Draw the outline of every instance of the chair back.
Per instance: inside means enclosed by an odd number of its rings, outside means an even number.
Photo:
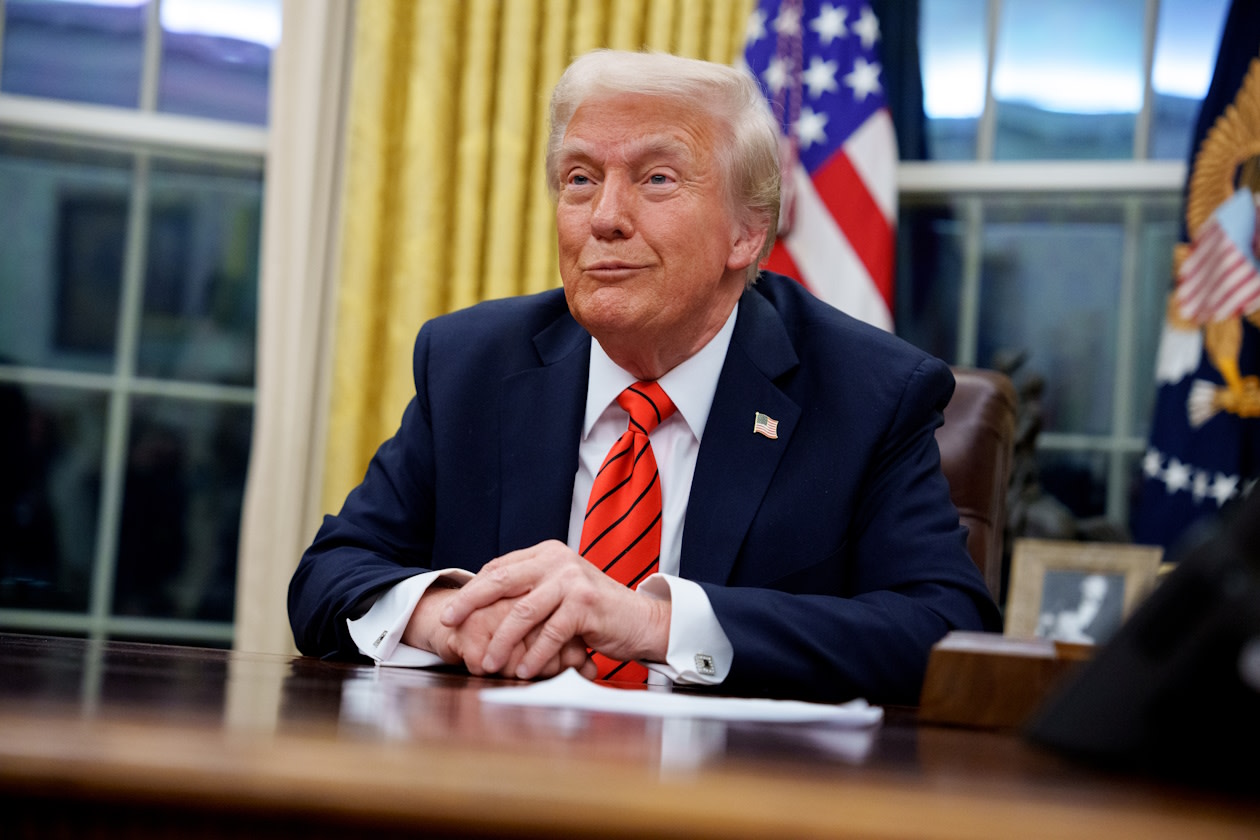
[[[961,522],[968,528],[968,549],[994,598],[1001,604],[1003,548],[1007,493],[1012,464],[1016,425],[1016,393],[1009,376],[994,370],[954,367],[955,392],[944,412],[944,422],[936,434],[944,473],[949,483],[952,499],[959,512]]]

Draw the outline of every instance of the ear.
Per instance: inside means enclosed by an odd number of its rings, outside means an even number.
[[[735,240],[732,244],[726,265],[727,270],[738,271],[745,269],[758,260],[763,245],[768,234],[768,230],[763,226],[755,224],[742,224],[737,227]]]

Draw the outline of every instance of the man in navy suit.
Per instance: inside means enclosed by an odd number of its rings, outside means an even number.
[[[421,329],[414,350],[415,397],[338,515],[327,517],[290,583],[289,612],[298,646],[307,655],[368,657],[388,665],[461,665],[471,672],[529,679],[573,668],[593,677],[590,651],[647,665],[652,681],[714,686],[723,693],[916,703],[931,645],[952,629],[998,629],[999,614],[965,547],[965,534],[943,478],[934,434],[954,385],[947,365],[822,303],[793,281],[756,269],[771,243],[779,201],[778,133],[753,81],[734,68],[670,56],[599,51],[575,60],[554,90],[546,166],[555,196],[562,290],[486,303],[432,320]],[[663,499],[658,570],[632,589],[615,581],[577,553],[584,510],[602,459],[628,422],[616,394],[633,382],[657,382],[678,408],[651,433]]]

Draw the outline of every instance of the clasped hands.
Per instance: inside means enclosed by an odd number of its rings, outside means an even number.
[[[432,587],[420,598],[404,633],[404,643],[437,653],[448,664],[463,664],[471,673],[528,679],[552,676],[572,666],[589,679],[596,676],[596,667],[589,657],[588,648],[614,659],[664,661],[668,643],[670,602],[634,591],[610,578],[563,543],[553,540],[504,555],[488,563],[459,589]]]

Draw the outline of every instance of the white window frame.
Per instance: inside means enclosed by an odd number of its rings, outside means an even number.
[[[1074,194],[1114,198],[1123,208],[1124,226],[1116,357],[1112,375],[1115,398],[1108,435],[1041,432],[1036,440],[1039,452],[1099,452],[1108,458],[1105,515],[1114,522],[1129,523],[1131,465],[1146,447],[1146,439],[1131,429],[1138,384],[1134,378],[1140,362],[1134,356],[1137,335],[1139,250],[1144,204],[1152,198],[1178,200],[1187,175],[1185,162],[1148,159],[1153,98],[1152,75],[1161,0],[1145,0],[1143,35],[1144,96],[1135,127],[1133,155],[1129,160],[1013,162],[993,161],[996,131],[996,100],[992,89],[1003,0],[987,0],[985,105],[977,127],[976,160],[956,162],[903,162],[898,168],[898,191],[903,204],[934,203],[963,208],[963,255],[955,364],[976,366],[984,226],[984,200],[1008,194],[1051,199]]]
[[[0,380],[26,386],[51,386],[105,393],[108,398],[99,507],[87,613],[0,607],[0,624],[8,628],[81,634],[93,639],[124,636],[227,644],[234,639],[234,622],[114,615],[112,611],[125,478],[125,465],[131,401],[134,396],[157,396],[254,406],[255,388],[153,379],[136,376],[134,366],[140,328],[145,247],[147,242],[150,161],[154,155],[198,158],[208,154],[255,159],[265,183],[269,128],[156,112],[162,37],[159,1],[152,0],[146,8],[143,69],[138,109],[76,103],[0,93],[0,130],[54,141],[125,150],[134,159],[130,191],[115,366],[110,374],[95,374],[24,366],[0,370]],[[3,4],[0,0],[0,37],[4,20]]]

